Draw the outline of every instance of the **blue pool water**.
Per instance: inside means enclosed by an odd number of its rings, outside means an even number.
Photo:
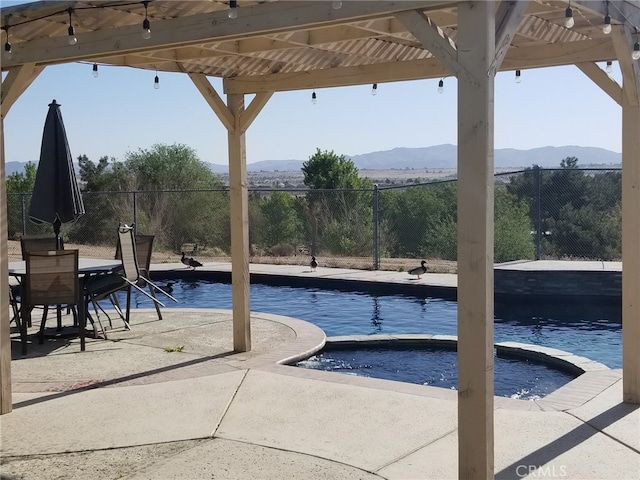
[[[388,333],[457,334],[457,303],[453,301],[436,298],[420,298],[408,295],[383,295],[360,292],[251,284],[251,310],[290,316],[313,323],[323,329],[327,336]],[[561,349],[602,363],[612,368],[621,368],[622,359],[621,310],[619,306],[579,303],[557,303],[515,304],[495,304],[495,342],[514,341]],[[201,280],[173,280],[173,294],[181,303],[166,302],[167,307],[232,308],[231,288],[230,284]],[[151,307],[151,303],[141,295],[134,295],[134,300],[142,307]],[[166,281],[157,283],[164,285]]]
[[[328,350],[297,363],[298,366],[334,372],[406,382],[452,389],[457,388],[457,355],[456,351],[413,347],[409,349],[359,348],[355,350]],[[540,398],[573,380],[573,376],[543,364],[518,359],[494,358],[494,395],[522,399],[535,399]]]

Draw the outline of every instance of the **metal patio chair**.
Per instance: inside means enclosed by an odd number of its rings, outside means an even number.
[[[25,260],[28,253],[32,251],[50,251],[57,250],[57,240],[55,235],[23,235],[20,240],[22,259]],[[62,331],[62,312],[60,306],[56,306],[57,324],[58,331]],[[43,306],[43,321],[45,320],[48,314],[48,306]],[[20,303],[20,297],[19,294],[14,295],[14,301],[16,305]],[[64,248],[61,238],[61,249],[65,249]],[[28,327],[32,326],[30,321],[29,321]]]
[[[143,290],[137,283],[144,281],[176,302],[177,300],[141,274],[136,253],[136,247],[132,227],[126,225],[118,227],[118,242],[122,263],[122,267],[109,273],[97,275],[88,279],[85,286],[85,292],[87,296],[87,300],[93,304],[97,319],[106,339],[106,332],[100,320],[98,309],[108,317],[111,324],[111,319],[98,302],[105,299],[111,299],[113,295],[119,291],[134,288],[146,296],[159,306],[165,306],[157,298]],[[117,302],[112,302],[117,312],[125,324],[125,328],[130,329],[129,319],[130,315],[130,296],[128,293],[127,298],[126,313],[123,313]],[[94,322],[87,309],[87,318]]]
[[[83,330],[77,319],[77,306],[81,301],[78,274],[78,250],[53,250],[51,251],[31,251],[26,253],[26,272],[22,285],[22,299],[20,313],[21,318],[20,329],[23,355],[27,354],[27,326],[30,321],[31,310],[36,306],[65,305],[70,307],[74,316],[74,325],[79,327],[81,340],[83,337]],[[44,330],[47,316],[43,316],[38,334],[40,344],[44,343]]]
[[[157,299],[155,292],[158,287],[149,281],[150,277],[150,266],[153,249],[153,243],[156,235],[136,235],[134,236],[135,240],[136,256],[138,260],[140,273],[140,278],[137,283],[140,288],[148,287],[150,294]],[[153,302],[159,319],[162,320],[162,315],[159,303]],[[117,244],[115,259],[121,259],[121,249],[119,241]],[[131,289],[129,287],[127,294],[127,301],[130,302]],[[177,300],[170,296],[175,302]],[[167,294],[164,290],[163,293]]]

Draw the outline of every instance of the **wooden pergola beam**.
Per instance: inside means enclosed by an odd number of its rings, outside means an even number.
[[[0,94],[0,116],[4,118],[12,106],[22,93],[26,90],[42,71],[45,67],[32,64],[28,64],[12,68],[7,74],[5,78],[2,82],[2,88]]]
[[[576,66],[619,105],[622,105],[622,97],[623,91],[619,84],[602,69],[597,64],[590,62],[583,62],[581,63],[577,63]]]
[[[255,76],[246,76],[225,79],[224,93],[252,93],[272,91],[285,91],[344,86],[351,86],[369,83],[379,83],[439,78],[452,74],[436,56],[431,58],[393,63],[379,63],[354,67],[331,68],[305,72],[283,73]],[[509,50],[497,70],[504,71],[526,68],[533,68],[565,65],[569,63],[598,62],[609,60],[612,56],[610,45],[597,39],[567,45],[563,44],[550,45],[542,47],[525,47]]]
[[[22,43],[10,59],[4,59],[3,69],[27,63],[43,65],[89,60],[93,58],[149,52],[159,49],[165,49],[233,39],[245,39],[254,36],[294,31],[303,28],[337,25],[348,20],[373,19],[411,8],[434,8],[448,2],[410,1],[379,1],[345,2],[339,10],[328,8],[325,2],[313,2],[295,1],[261,4],[243,9],[242,21],[229,22],[225,11],[154,21],[153,36],[149,39],[142,39],[139,25],[124,26],[77,34],[78,44],[71,46],[61,39],[52,42],[51,38],[41,38]]]
[[[458,124],[457,209],[458,221],[457,246],[458,286],[457,291],[458,315],[458,475],[460,479],[493,479],[494,473],[494,264],[494,76],[490,74],[491,65],[495,58],[495,1],[462,2],[458,9],[458,58],[470,75],[458,77]]]

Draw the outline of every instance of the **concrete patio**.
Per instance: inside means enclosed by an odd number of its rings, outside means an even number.
[[[108,339],[88,339],[87,352],[81,353],[76,339],[51,339],[42,346],[30,344],[28,357],[22,358],[15,338],[12,365],[14,412],[0,417],[2,437],[2,479],[95,479],[222,478],[235,479],[325,478],[457,479],[457,392],[444,389],[285,366],[322,348],[326,338],[319,328],[297,319],[255,312],[252,316],[253,350],[248,353],[233,353],[231,312],[226,310],[164,309],[164,320],[158,321],[154,310],[133,310],[132,330],[127,331],[116,321]],[[495,478],[640,479],[640,408],[622,403],[621,371],[615,369],[589,372],[541,400],[527,401],[495,397]]]

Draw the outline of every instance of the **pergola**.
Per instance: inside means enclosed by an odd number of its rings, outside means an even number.
[[[251,350],[249,282],[248,207],[245,142],[249,127],[275,92],[456,76],[458,81],[458,375],[459,478],[493,477],[493,229],[494,78],[497,72],[573,64],[622,107],[623,400],[640,405],[640,153],[640,62],[631,58],[640,28],[640,0],[584,1],[529,0],[512,1],[258,1],[115,1],[38,2],[1,9],[1,22],[12,51],[2,50],[2,72],[6,72],[1,91],[0,152],[0,277],[7,278],[7,216],[3,122],[12,105],[47,66],[78,61],[187,74],[228,131],[229,173],[231,212],[234,350]],[[0,294],[0,413],[12,411],[8,293],[5,281]],[[623,79],[621,86],[595,62],[618,61]],[[223,92],[216,91],[208,77],[223,78]],[[610,21],[611,32],[602,31]]]

